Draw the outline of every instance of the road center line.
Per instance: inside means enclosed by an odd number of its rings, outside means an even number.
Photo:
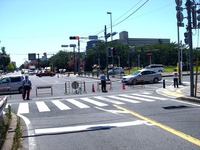
[[[157,126],[169,132],[182,138],[190,142],[199,146],[200,146],[200,139],[198,139],[182,132],[172,128],[156,121],[146,117],[135,112],[122,107],[117,105],[112,105],[116,107],[117,107],[117,108],[130,113],[131,114],[139,118],[151,123],[152,124]]]

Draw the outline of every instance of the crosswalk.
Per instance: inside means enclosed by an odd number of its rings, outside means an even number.
[[[131,93],[127,94],[121,94],[115,95],[99,96],[87,97],[63,99],[47,100],[49,101],[24,102],[17,104],[11,104],[12,109],[14,107],[17,114],[28,114],[32,112],[30,111],[37,110],[37,112],[49,112],[53,110],[54,109],[61,110],[61,111],[74,109],[78,108],[82,109],[96,107],[104,107],[109,106],[114,104],[121,105],[130,103],[134,104],[138,104],[143,102],[147,102],[162,101],[167,100],[167,98],[152,96],[148,94],[142,94]]]

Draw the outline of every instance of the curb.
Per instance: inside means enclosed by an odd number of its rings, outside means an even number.
[[[11,150],[13,145],[13,139],[15,135],[15,131],[17,123],[17,116],[12,112],[11,114],[12,116],[8,131],[7,130],[7,134],[3,145],[2,150]]]
[[[188,102],[192,102],[195,103],[200,104],[200,99],[195,97],[191,97],[186,96],[182,97],[179,97],[175,99],[184,101]]]

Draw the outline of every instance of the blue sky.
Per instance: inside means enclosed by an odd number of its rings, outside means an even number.
[[[175,0],[75,0],[0,0],[0,42],[0,47],[6,47],[6,52],[11,55],[11,60],[16,62],[18,66],[28,59],[28,53],[39,53],[41,57],[45,51],[50,57],[57,52],[64,49],[70,51],[72,48],[62,48],[61,45],[66,44],[77,44],[77,41],[69,41],[69,36],[77,35],[81,37],[87,37],[90,35],[94,35],[98,34],[99,37],[103,35],[104,26],[107,25],[109,33],[110,31],[110,16],[106,12],[112,12],[113,32],[128,31],[130,38],[169,38],[173,42],[177,42],[177,34]],[[80,47],[81,45],[81,52],[85,50],[87,40],[81,40]],[[181,41],[183,38],[183,33],[185,32],[185,28],[180,28]],[[117,25],[116,24],[128,16],[132,14],[129,18]],[[195,39],[198,34],[194,35],[194,46],[197,46],[197,42]],[[133,14],[133,12],[145,3],[146,4]],[[120,35],[116,34],[113,39],[118,39]],[[186,18],[183,22],[187,22]],[[184,5],[186,0],[183,0]]]

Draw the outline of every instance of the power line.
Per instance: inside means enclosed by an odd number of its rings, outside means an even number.
[[[125,18],[112,26],[113,27],[118,25],[126,20],[139,10],[150,0],[146,0],[144,3],[133,12]],[[131,10],[138,5],[141,1],[140,1],[137,3],[126,12],[116,20],[113,22],[115,22],[121,18],[129,12],[131,11],[129,10]],[[104,32],[104,30],[100,30],[96,35],[98,35]],[[109,28],[111,28],[110,26]]]
[[[134,14],[144,6],[149,0],[146,0],[142,5],[129,15],[125,18],[116,24],[113,25],[113,27],[118,25],[125,21],[126,20]]]

